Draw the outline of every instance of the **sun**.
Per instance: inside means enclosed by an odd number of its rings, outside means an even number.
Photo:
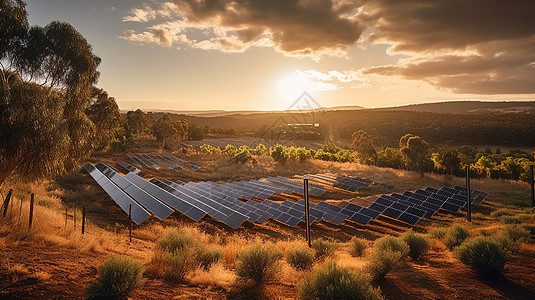
[[[278,96],[285,100],[289,100],[291,101],[296,99],[300,96],[305,92],[312,92],[314,89],[314,83],[304,75],[297,74],[293,73],[294,74],[287,75],[281,78],[277,83],[276,87]]]

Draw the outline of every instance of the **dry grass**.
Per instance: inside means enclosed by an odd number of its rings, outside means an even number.
[[[235,283],[237,278],[236,274],[232,271],[224,267],[224,265],[220,263],[213,264],[208,270],[201,268],[196,268],[189,277],[188,282],[193,285],[200,286],[215,286],[229,290]]]

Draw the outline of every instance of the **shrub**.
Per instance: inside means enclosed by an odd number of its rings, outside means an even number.
[[[458,224],[449,228],[446,233],[444,237],[443,241],[447,248],[451,250],[456,247],[462,244],[470,235],[469,231],[463,226]]]
[[[318,258],[328,257],[333,256],[338,247],[335,243],[326,240],[322,238],[319,238],[311,242],[312,247],[315,251],[315,257]]]
[[[252,159],[251,153],[249,150],[245,149],[240,149],[242,150],[238,150],[232,157],[233,160],[240,163],[245,163],[250,160]]]
[[[522,224],[521,226],[525,229],[529,231],[532,236],[535,235],[535,224]]]
[[[20,240],[25,240],[33,238],[34,234],[34,233],[28,230],[24,229],[19,229],[17,233],[17,239]]]
[[[498,209],[490,213],[492,214],[489,214],[493,217],[494,217],[509,216],[511,215],[511,213],[508,209],[504,208],[500,208],[502,209]]]
[[[298,248],[293,248],[286,251],[286,259],[289,264],[293,267],[299,270],[306,270],[311,268],[313,263],[314,258],[314,254],[312,250],[308,248],[304,247],[300,247]]]
[[[426,237],[420,234],[415,233],[411,228],[401,236],[401,239],[408,244],[409,248],[409,252],[408,254],[411,258],[416,260],[421,258],[421,256],[429,250],[430,246],[429,242]]]
[[[142,264],[129,258],[116,256],[111,256],[102,263],[98,269],[98,278],[90,282],[86,290],[87,295],[90,297],[106,299],[126,299],[129,294],[143,284],[142,276],[144,270]]]
[[[282,256],[282,252],[276,248],[268,245],[257,244],[243,251],[238,254],[236,266],[236,271],[237,275],[244,279],[251,280],[258,284],[264,283],[275,278],[281,267],[279,261]]]
[[[401,253],[403,258],[408,256],[409,251],[409,247],[406,242],[400,239],[394,237],[390,235],[387,235],[375,241],[374,246],[374,251],[377,252],[393,251]]]
[[[513,253],[518,251],[522,244],[528,240],[530,236],[530,232],[519,225],[515,224],[510,224],[503,227],[501,231],[497,234],[491,237],[493,240],[505,250],[509,252]]]
[[[350,249],[349,251],[351,255],[355,257],[359,257],[362,256],[367,246],[367,240],[361,238],[353,237],[350,241],[349,243]]]
[[[503,223],[508,224],[520,224],[521,222],[520,218],[517,216],[503,216],[501,219]]]
[[[158,247],[163,250],[171,253],[175,253],[182,250],[186,248],[190,248],[197,245],[197,241],[196,243],[195,237],[185,230],[183,229],[176,229],[166,233],[166,234],[156,241]]]
[[[212,264],[222,259],[225,252],[221,249],[213,247],[209,247],[203,244],[199,244],[196,249],[195,252],[195,258],[201,265],[204,269],[208,269]]]
[[[280,145],[276,145],[276,146],[269,148],[269,153],[272,158],[276,161],[284,161],[288,158],[288,154],[287,150],[284,146]]]
[[[190,250],[185,248],[184,250],[171,253],[164,253],[164,258],[163,273],[166,280],[178,282],[184,282],[186,276],[189,271],[193,270],[197,266]]]
[[[337,266],[335,262],[330,261],[326,267],[317,270],[306,276],[299,287],[299,294],[301,299],[383,299],[380,289],[375,289],[370,285],[370,281],[368,277],[364,275],[351,272],[349,269]]]
[[[498,244],[489,238],[482,237],[478,237],[464,243],[455,250],[455,253],[458,259],[464,264],[468,265],[482,277],[500,277],[507,259],[507,254]]]
[[[441,228],[434,228],[429,231],[429,233],[428,233],[431,238],[443,239],[445,236],[447,232],[447,229],[443,227],[439,227]]]
[[[374,280],[379,280],[383,278],[393,269],[401,265],[409,252],[409,247],[406,242],[391,236],[385,236],[374,242],[373,252],[369,260],[367,267],[368,271]]]

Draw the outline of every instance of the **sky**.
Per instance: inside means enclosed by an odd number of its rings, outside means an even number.
[[[121,109],[206,110],[286,110],[306,91],[311,95],[317,104],[324,107],[345,106],[381,107],[455,100],[507,101],[512,100],[535,100],[535,1],[529,0],[197,0],[162,1],[158,0],[28,0],[27,7],[30,24],[43,26],[54,20],[69,22],[86,38],[102,61],[99,69],[101,76],[98,85],[116,99]]]

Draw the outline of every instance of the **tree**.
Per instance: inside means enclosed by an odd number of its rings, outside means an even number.
[[[150,126],[150,122],[147,116],[144,112],[139,109],[138,109],[134,111],[128,111],[126,115],[126,119],[127,125],[129,132],[137,136],[142,133],[146,131]]]
[[[32,178],[57,174],[73,167],[78,160],[87,156],[92,152],[94,126],[84,113],[90,103],[90,92],[99,75],[97,68],[101,60],[92,53],[92,49],[84,37],[69,24],[55,21],[44,27],[29,27],[24,2],[16,0],[0,0],[0,174],[0,186],[7,177],[15,172],[25,177]]]
[[[187,138],[188,131],[189,125],[186,120],[172,121],[168,114],[166,114],[161,117],[153,124],[152,129],[152,133],[156,139],[160,142],[162,147],[170,149],[178,148],[179,143]]]
[[[115,135],[120,124],[121,117],[117,103],[113,97],[109,97],[107,92],[102,89],[93,87],[92,98],[91,96],[92,101],[91,105],[87,108],[86,113],[95,126],[95,143],[96,149],[104,149]]]
[[[356,152],[361,161],[365,163],[373,163],[377,161],[377,153],[374,147],[373,141],[369,137],[365,131],[361,130],[352,134],[352,140],[351,149]]]
[[[406,137],[410,135],[406,135],[400,139],[400,146],[403,145],[403,146],[400,150],[403,155],[405,159],[406,165],[408,169],[418,171],[423,178],[423,173],[433,167],[433,161],[430,159],[431,155],[431,150],[429,144],[420,137],[411,135],[407,139]],[[406,141],[406,144],[404,146],[402,141]]]
[[[437,163],[443,168],[445,172],[450,174],[451,175],[457,174],[460,169],[460,166],[461,160],[457,151],[449,149],[445,150],[439,151],[437,159]]]

